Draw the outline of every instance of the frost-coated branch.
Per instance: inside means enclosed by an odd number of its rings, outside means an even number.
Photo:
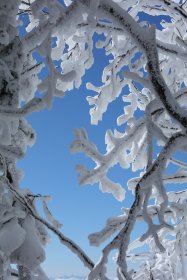
[[[165,184],[179,184],[187,182],[186,163],[177,159],[176,151],[187,152],[186,135],[187,122],[186,59],[187,1],[149,0],[118,1],[108,0],[66,0],[63,7],[57,0],[8,1],[0,0],[0,16],[2,23],[0,29],[0,181],[0,204],[2,210],[0,214],[0,279],[6,279],[11,272],[11,262],[16,263],[21,278],[46,280],[47,278],[39,266],[45,257],[43,247],[48,240],[46,228],[54,232],[63,244],[75,253],[85,266],[90,269],[89,280],[108,280],[106,267],[110,252],[115,249],[118,253],[116,260],[117,264],[117,276],[119,280],[172,279],[186,278],[187,272],[185,267],[186,255],[185,241],[187,234],[186,207],[187,191],[165,193]],[[114,182],[109,178],[110,169],[119,164],[121,168],[141,172],[139,176],[128,181],[128,190],[136,197],[130,209],[123,208],[124,214],[108,220],[104,229],[89,236],[90,244],[98,246],[113,234],[117,234],[104,248],[100,261],[96,265],[78,245],[59,231],[60,224],[52,215],[47,206],[45,197],[34,195],[28,190],[21,190],[19,186],[20,174],[16,168],[16,160],[24,155],[27,147],[32,145],[36,139],[35,133],[25,119],[30,113],[41,110],[46,106],[51,107],[54,96],[63,97],[67,90],[80,87],[84,75],[94,62],[95,48],[102,49],[109,58],[108,63],[104,69],[101,80],[102,84],[94,86],[90,80],[86,87],[97,94],[86,97],[90,106],[91,122],[96,125],[101,120],[109,105],[122,95],[124,111],[117,119],[117,125],[123,126],[121,131],[108,129],[105,136],[106,153],[100,153],[95,144],[90,142],[85,129],[75,129],[75,140],[71,147],[71,152],[82,152],[95,162],[95,169],[88,170],[82,166],[77,167],[81,184],[90,184],[99,183],[99,188],[104,192],[110,192],[117,200],[122,201],[126,191],[120,183]],[[133,270],[128,271],[127,259],[132,256],[132,250],[147,244],[150,251],[140,260],[140,266],[134,266]],[[147,222],[148,229],[143,235],[129,245],[133,228],[136,221]],[[28,27],[24,21],[25,35],[20,39],[17,35],[17,18],[20,12],[26,19]],[[169,20],[155,22],[155,28],[150,27],[149,19],[142,19],[147,14],[161,17],[169,14]],[[41,198],[47,221],[38,215],[35,204],[36,197]],[[164,174],[170,164],[177,165],[179,169],[171,173]],[[42,66],[47,70],[46,77],[40,80]],[[34,51],[40,57],[36,63],[33,59]],[[160,153],[156,156],[156,149],[160,150],[163,147]],[[27,254],[32,247],[32,256]],[[170,241],[168,235],[174,236]]]
[[[111,147],[106,154],[102,155],[95,151],[93,151],[94,145],[89,143],[87,140],[87,136],[83,130],[76,131],[76,137],[75,141],[71,146],[71,152],[78,152],[83,151],[97,163],[97,167],[92,170],[87,170],[82,166],[78,166],[77,169],[80,174],[79,180],[81,184],[88,184],[88,183],[92,184],[96,182],[100,181],[103,191],[112,192],[115,197],[120,200],[124,200],[124,191],[119,184],[114,187],[114,184],[111,184],[105,177],[109,169],[113,166],[118,162],[123,166],[128,166],[128,163],[125,158],[125,152],[123,157],[120,151],[127,148],[131,142],[132,138],[138,136],[144,132],[145,126],[145,121],[143,117],[135,126],[130,129],[128,134],[126,134],[119,138],[114,136],[108,131],[108,146]]]
[[[167,54],[176,56],[176,55],[182,59],[185,59],[187,56],[186,52],[185,52],[184,48],[179,47],[177,44],[170,44],[165,42],[158,39],[156,39],[156,43],[158,50]],[[96,31],[99,33],[104,31],[105,32],[113,32],[114,34],[123,36],[125,38],[124,30],[122,28],[113,26],[114,25],[109,24],[97,23],[96,26]],[[77,28],[82,28],[89,27],[89,23],[86,22],[78,24]],[[187,46],[185,45],[185,50]]]
[[[106,223],[106,225],[103,229],[98,232],[93,233],[88,236],[90,244],[93,246],[100,246],[101,242],[102,243],[123,227],[127,220],[129,214],[129,210],[131,209],[121,209],[126,213],[124,214],[113,218],[109,218]],[[149,208],[147,210],[149,215],[153,220],[158,214],[158,206],[152,205],[147,207]],[[165,210],[164,215],[168,216],[173,217],[173,213],[172,209],[168,206],[169,207]],[[142,213],[141,211],[137,214],[136,219],[138,221],[142,221],[144,218]],[[171,194],[173,193],[167,195],[170,196],[176,196],[177,198],[181,197],[179,196],[185,193],[183,192],[179,194],[180,193]]]
[[[187,12],[183,9],[182,5],[179,5],[173,1],[167,0],[159,0],[159,2],[163,3],[168,6],[171,10],[176,11],[183,17],[186,19],[187,19]]]
[[[156,46],[154,29],[146,30],[140,27],[128,13],[123,10],[116,4],[111,1],[107,3],[105,1],[101,1],[100,5],[100,9],[102,9],[106,14],[106,12],[119,23],[122,28],[130,34],[130,35],[136,42],[145,52],[147,57],[148,62],[147,63],[149,71],[151,81],[156,92],[159,98],[170,115],[179,122],[182,126],[187,127],[187,117],[186,111],[179,107],[179,106],[174,100],[172,95],[163,78],[161,72],[160,74],[159,68],[158,55]]]
[[[74,253],[78,256],[78,258],[82,261],[84,265],[90,269],[91,269],[94,267],[94,263],[93,262],[85,253],[75,242],[68,238],[59,231],[56,226],[54,226],[48,222],[38,215],[31,205],[30,206],[26,198],[20,194],[18,190],[16,190],[8,180],[9,179],[4,178],[3,180],[5,181],[9,189],[14,195],[29,212],[29,214],[44,225],[56,235],[57,235],[61,243],[65,245],[67,247]]]
[[[8,117],[13,118],[20,118],[25,117],[34,112],[39,111],[43,109],[46,103],[45,98],[41,99],[42,98],[34,98],[31,100],[21,108],[11,108],[3,106],[1,107],[0,105],[0,116],[8,118]]]
[[[118,258],[117,262],[119,267],[119,273],[124,280],[126,279],[130,280],[132,279],[127,271],[126,257],[125,258],[132,230],[136,221],[136,218],[142,206],[146,191],[149,189],[150,185],[154,180],[158,173],[163,172],[166,164],[167,160],[175,150],[179,146],[180,146],[187,137],[186,135],[179,133],[170,138],[166,145],[160,153],[158,157],[152,165],[139,181],[135,189],[135,198],[134,202],[129,211],[128,217],[126,222],[124,226],[120,231],[116,237],[103,249],[103,253],[100,262],[96,265],[91,274],[98,277],[98,273],[102,270],[103,265],[106,265],[107,259],[109,254],[111,250],[115,249],[119,250]],[[157,238],[152,231],[151,232],[155,238]],[[95,278],[91,277],[90,280]]]

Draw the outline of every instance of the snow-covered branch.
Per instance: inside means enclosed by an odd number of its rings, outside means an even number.
[[[90,269],[92,269],[94,267],[94,263],[93,262],[86,254],[75,242],[68,238],[60,232],[57,228],[57,226],[50,223],[46,220],[45,220],[40,216],[37,214],[36,210],[32,207],[24,196],[17,190],[16,190],[6,177],[0,180],[6,181],[5,182],[8,188],[18,201],[25,207],[28,212],[34,219],[38,221],[45,226],[50,230],[56,235],[57,235],[61,243],[67,247],[74,253],[76,254],[83,263],[84,265]]]
[[[131,278],[127,271],[127,266],[125,258],[130,238],[130,235],[134,226],[137,216],[141,209],[144,198],[146,193],[150,188],[151,185],[154,181],[158,173],[160,173],[164,168],[168,159],[174,151],[174,146],[180,146],[181,144],[187,136],[183,134],[179,133],[170,138],[163,150],[160,153],[158,157],[146,173],[142,177],[137,184],[135,190],[135,200],[129,211],[128,217],[124,226],[117,235],[103,250],[102,257],[100,261],[95,267],[91,273],[90,279],[94,279],[94,277],[99,277],[99,273],[103,270],[103,265],[106,265],[107,259],[110,251],[114,249],[118,249],[119,253],[117,262],[119,267],[119,272],[121,275],[122,279],[126,279],[130,280]],[[159,237],[153,233],[153,229],[149,228],[151,235],[152,233],[155,238]],[[157,244],[159,242],[155,241]]]
[[[187,190],[166,192],[165,184],[183,184],[187,182],[187,162],[178,158],[177,151],[186,153],[187,149],[186,139],[187,117],[187,76],[186,72],[187,58],[187,1],[154,0],[150,1],[78,0],[72,1],[66,0],[62,6],[57,0],[19,0],[11,1],[1,0],[0,7],[0,166],[0,279],[7,279],[12,272],[11,264],[15,263],[18,267],[16,274],[20,280],[33,278],[43,280],[47,279],[40,266],[45,258],[43,247],[47,241],[47,228],[57,235],[61,243],[70,249],[90,271],[89,280],[107,280],[106,269],[110,252],[115,249],[118,253],[116,260],[117,268],[117,276],[119,280],[170,279],[178,280],[187,278],[186,263],[186,249],[184,241],[187,235],[186,202]],[[81,152],[95,162],[95,167],[90,170],[79,164],[77,168],[81,185],[98,183],[102,192],[110,192],[119,202],[125,198],[125,192],[130,191],[135,196],[131,208],[123,208],[124,214],[108,220],[105,227],[101,231],[88,235],[91,245],[99,245],[116,234],[104,247],[100,261],[95,264],[77,244],[59,231],[60,224],[53,216],[46,203],[46,197],[32,194],[29,190],[23,190],[19,188],[20,175],[16,167],[16,160],[24,156],[27,147],[32,145],[36,138],[34,131],[24,118],[30,114],[41,110],[46,106],[51,107],[54,96],[63,97],[66,91],[81,87],[83,75],[93,66],[95,49],[103,49],[106,55],[110,57],[104,69],[99,86],[94,86],[93,81],[89,81],[85,87],[96,94],[86,98],[90,106],[91,124],[99,124],[109,105],[122,95],[124,111],[117,119],[117,125],[122,126],[122,131],[108,129],[105,136],[106,152],[101,154],[96,145],[90,142],[85,128],[75,129],[75,140],[71,146],[72,153]],[[119,164],[124,169],[141,170],[139,176],[128,180],[128,190],[118,182],[109,179],[110,169]],[[134,253],[138,260],[143,262],[142,266],[129,272],[127,259],[132,259],[133,250],[146,244],[150,248],[148,253]],[[147,224],[146,232],[130,245],[130,239],[137,220]],[[47,221],[38,214],[35,203],[36,198],[41,198]],[[22,18],[21,37],[17,36],[18,18],[21,14]],[[179,166],[178,170],[170,172],[170,165]],[[154,23],[149,16],[157,16]],[[33,254],[28,255],[31,247]]]

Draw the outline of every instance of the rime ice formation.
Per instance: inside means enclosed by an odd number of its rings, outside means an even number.
[[[186,86],[187,82],[187,5],[185,0],[159,0],[155,1],[137,0],[86,0],[64,1],[64,7],[56,0],[0,0],[0,188],[0,280],[6,280],[16,278],[23,280],[46,280],[47,278],[40,265],[45,258],[44,246],[48,239],[47,228],[53,231],[62,243],[75,253],[89,270],[88,280],[108,280],[106,274],[109,254],[116,249],[117,276],[119,280],[168,279],[182,280],[187,279],[186,258],[187,223],[186,219],[187,203],[187,191],[166,191],[165,184],[185,184],[187,180],[187,163],[179,160],[176,156],[177,151],[187,152],[187,112],[186,108],[187,100]],[[98,246],[110,237],[110,241],[103,248],[100,260],[95,264],[77,244],[63,234],[59,229],[61,225],[52,215],[47,206],[47,197],[40,195],[34,195],[31,191],[18,188],[21,175],[16,166],[16,160],[24,156],[28,145],[32,146],[35,141],[35,132],[25,119],[26,116],[45,107],[51,107],[54,96],[63,97],[67,90],[80,87],[84,74],[94,63],[93,49],[94,45],[98,48],[103,48],[106,54],[112,57],[103,71],[101,79],[102,85],[98,87],[89,82],[86,87],[93,91],[94,95],[86,97],[90,107],[91,123],[97,125],[106,111],[109,104],[123,94],[124,113],[118,117],[117,124],[124,127],[124,132],[107,130],[105,138],[106,153],[100,153],[94,143],[91,143],[85,129],[75,129],[75,140],[70,147],[72,152],[82,152],[94,161],[95,167],[90,170],[80,165],[76,166],[81,184],[99,184],[100,191],[111,193],[118,201],[125,200],[125,192],[131,191],[134,196],[134,201],[130,209],[123,208],[123,213],[117,217],[109,218],[104,228],[98,232],[89,235],[90,244]],[[132,168],[132,171],[141,171],[139,176],[128,181],[128,189],[120,184],[109,179],[107,172],[117,164],[124,169]],[[130,244],[130,239],[134,225],[139,219],[147,224],[147,232]],[[24,14],[27,20],[26,35],[19,39],[17,32],[19,14]],[[41,199],[46,219],[40,217],[35,204],[35,199]],[[48,74],[43,80],[39,80],[37,75],[45,63]],[[38,52],[43,59],[42,63],[36,63],[32,56],[33,51]],[[179,169],[168,175],[165,171],[168,165],[177,165]],[[135,249],[146,244],[147,252],[133,253]],[[132,270],[128,269],[128,260],[138,262]],[[92,39],[95,33],[104,35],[101,40],[97,37],[96,42]],[[54,59],[61,63],[60,71],[55,68]],[[158,145],[160,151],[156,156],[154,150]],[[151,25],[151,17],[156,15],[155,22]],[[17,264],[17,270],[12,270],[12,264]],[[42,96],[36,98],[35,91]],[[129,91],[122,91],[126,85]]]

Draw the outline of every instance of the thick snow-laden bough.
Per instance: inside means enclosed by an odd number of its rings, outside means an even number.
[[[144,279],[181,279],[187,279],[186,256],[187,223],[186,218],[186,190],[167,192],[164,185],[187,183],[186,162],[181,162],[176,156],[177,151],[187,152],[187,112],[186,108],[187,94],[186,84],[187,80],[186,69],[187,61],[187,2],[182,0],[133,1],[111,0],[86,0],[64,1],[64,7],[56,0],[0,0],[0,79],[1,83],[0,100],[0,280],[11,279],[11,274],[22,279],[48,279],[40,266],[45,257],[44,248],[48,238],[46,228],[52,230],[67,247],[80,258],[84,265],[90,269],[89,280],[108,279],[106,272],[109,254],[112,250],[116,250],[117,279],[121,280]],[[98,124],[110,103],[115,101],[122,93],[124,105],[124,114],[118,117],[117,124],[124,126],[124,133],[108,130],[105,137],[106,153],[101,154],[94,144],[90,142],[86,130],[82,128],[75,131],[75,140],[71,147],[71,152],[82,152],[96,163],[92,171],[81,165],[76,166],[81,184],[98,184],[102,192],[108,192],[121,202],[125,197],[125,191],[133,191],[134,201],[130,209],[124,208],[122,215],[109,219],[102,230],[89,236],[90,243],[97,246],[111,237],[107,245],[103,248],[100,260],[95,264],[79,246],[59,231],[60,223],[54,219],[46,204],[46,197],[32,194],[29,190],[19,189],[20,174],[16,167],[16,160],[24,156],[28,145],[33,145],[35,138],[35,132],[27,122],[26,116],[47,106],[51,107],[54,96],[63,97],[66,91],[80,86],[85,73],[94,63],[93,49],[94,45],[98,48],[104,48],[106,55],[112,54],[112,58],[104,69],[101,79],[102,85],[98,87],[89,82],[86,87],[96,93],[92,96],[88,96],[87,101],[91,107],[90,112],[92,124]],[[140,177],[129,180],[127,188],[109,179],[108,172],[117,164],[126,169],[130,168],[134,171],[140,170]],[[130,244],[130,239],[135,223],[141,220],[147,224],[147,232]],[[32,57],[33,51],[37,51],[44,59],[49,75],[40,81],[37,76],[43,65],[34,61]],[[28,21],[26,35],[21,38],[17,36],[18,15],[24,14]],[[37,198],[42,199],[46,220],[38,214],[35,203]],[[164,172],[170,164],[178,166],[178,170],[169,175]],[[135,249],[146,244],[149,252],[133,253]],[[138,260],[133,269],[128,269],[128,260]],[[61,61],[60,71],[55,68],[54,60]],[[159,16],[152,25],[148,22],[155,15]],[[17,264],[18,271],[12,271],[11,264]],[[162,147],[157,155],[153,152],[157,146]],[[34,97],[37,89],[41,97]],[[55,38],[56,46],[51,44]],[[128,85],[128,92],[123,89]],[[95,32],[98,36],[93,39]]]

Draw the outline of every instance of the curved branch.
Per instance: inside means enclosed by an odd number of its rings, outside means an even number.
[[[119,5],[110,1],[102,0],[98,8],[101,11],[106,15],[113,19],[113,21],[118,23],[134,40],[146,54],[148,62],[148,70],[150,75],[150,79],[158,97],[159,98],[169,114],[180,124],[187,129],[187,114],[185,110],[181,108],[175,100],[171,92],[167,86],[161,73],[159,69],[159,63],[157,50],[155,36],[153,28],[149,29],[145,29],[139,26],[139,24],[130,16],[128,12],[124,11]],[[89,1],[81,0],[81,3],[88,4]]]
[[[176,55],[181,58],[185,58],[187,57],[187,53],[181,48],[177,45],[173,44],[169,44],[164,42],[157,39],[156,38],[156,42],[157,48],[158,48],[162,51],[176,56]],[[99,23],[99,21],[96,25],[96,30],[101,32],[106,31],[115,31],[116,33],[117,34],[124,35],[124,31],[122,28],[115,26],[110,25],[112,24],[107,24]],[[86,22],[84,22],[77,25],[78,28],[89,27],[89,24]]]
[[[119,249],[119,254],[117,262],[119,267],[119,271],[123,280],[132,280],[131,276],[127,273],[127,265],[125,257],[130,238],[130,235],[136,221],[136,218],[141,208],[144,196],[147,189],[149,185],[153,180],[154,176],[156,176],[157,172],[161,172],[164,168],[168,159],[174,151],[174,146],[175,148],[179,145],[185,140],[187,136],[181,133],[177,133],[171,137],[164,147],[160,153],[158,157],[148,170],[139,181],[136,186],[135,191],[135,199],[129,211],[129,214],[126,222],[124,226],[118,234],[103,250],[102,257],[100,261],[93,270],[98,271],[99,267],[101,269],[103,265],[107,262],[107,258],[112,249]]]
[[[50,230],[59,238],[60,242],[66,246],[68,248],[74,253],[75,253],[85,266],[89,269],[93,269],[94,265],[94,263],[80,247],[73,241],[69,238],[64,235],[55,227],[49,223],[44,219],[37,214],[36,212],[28,202],[25,197],[24,197],[20,194],[18,190],[15,189],[6,177],[3,178],[9,189],[22,205],[28,210],[30,215],[34,217],[36,220],[40,222],[44,225]]]

